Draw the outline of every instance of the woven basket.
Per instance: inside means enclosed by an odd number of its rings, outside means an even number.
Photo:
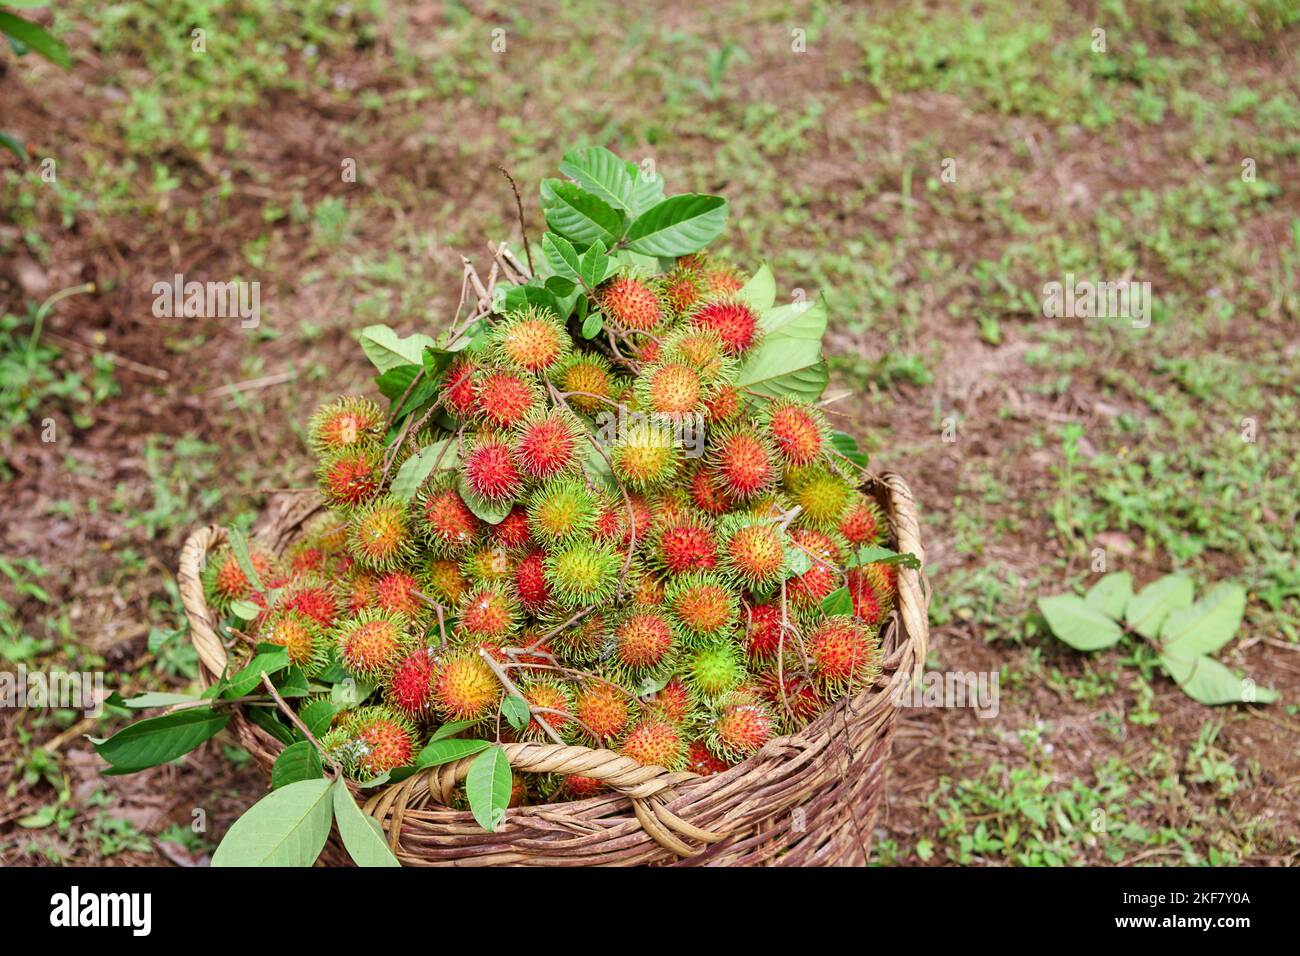
[[[449,808],[451,793],[466,775],[471,758],[416,773],[402,782],[376,790],[355,790],[367,811],[382,824],[395,854],[404,865],[662,865],[783,866],[866,865],[874,823],[883,795],[885,773],[901,692],[924,668],[928,636],[928,587],[920,571],[900,569],[896,609],[881,631],[885,660],[877,683],[839,702],[798,733],[772,740],[747,761],[709,778],[644,766],[608,750],[544,743],[504,743],[513,771],[575,773],[605,781],[611,793],[586,800],[510,808],[496,832],[486,832],[469,813]],[[182,549],[178,580],[205,684],[224,672],[228,656],[203,595],[199,574],[208,550],[226,540],[223,528],[206,527],[193,532]],[[899,551],[913,553],[924,563],[915,503],[903,479],[888,473],[869,480],[863,489],[882,505]],[[304,522],[320,510],[313,495],[276,498],[253,535],[256,541],[277,554],[292,542]],[[268,773],[283,745],[239,712],[230,723],[244,746]],[[324,859],[345,860],[333,837]]]

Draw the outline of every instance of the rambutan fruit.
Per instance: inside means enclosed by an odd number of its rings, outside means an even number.
[[[665,604],[684,644],[694,646],[725,636],[736,625],[738,618],[739,600],[734,590],[729,587],[721,575],[711,572],[690,572],[670,581],[665,590]]]
[[[844,548],[835,534],[822,532],[812,528],[795,528],[789,533],[794,546],[811,560],[811,568],[789,579],[787,586],[787,598],[791,606],[801,613],[816,611],[822,601],[841,585],[840,566],[844,559]]]
[[[566,400],[571,407],[585,415],[593,415],[612,406],[617,385],[609,364],[602,356],[587,352],[575,351],[557,366],[552,379],[560,390],[566,394]]]
[[[574,697],[573,689],[567,683],[548,677],[534,677],[519,682],[518,688],[522,697],[531,707],[541,710],[541,717],[557,735],[567,739],[577,726],[573,723]],[[523,739],[550,742],[551,738],[534,714],[522,733]]]
[[[292,548],[287,556],[288,560],[288,570],[291,575],[300,575],[321,572],[325,569],[329,557],[324,549],[308,542],[300,542]]]
[[[860,567],[854,567],[847,572],[847,583],[852,599],[854,616],[872,626],[877,626],[892,611],[892,597],[888,588],[888,583],[881,574],[871,573]]]
[[[614,473],[623,482],[638,490],[645,490],[659,487],[673,479],[679,469],[682,455],[669,423],[642,418],[626,422],[609,452]]]
[[[829,616],[806,636],[803,648],[810,675],[820,690],[832,698],[839,697],[847,691],[868,683],[880,672],[880,648],[878,638],[872,629],[851,615]]]
[[[460,418],[467,418],[473,414],[476,406],[475,378],[479,368],[476,363],[466,358],[458,358],[449,365],[444,375],[442,387],[442,404],[454,415]]]
[[[349,672],[372,682],[383,681],[392,671],[393,667],[409,653],[413,642],[409,634],[406,619],[400,615],[371,610],[363,610],[354,617],[342,620],[334,629],[334,636],[339,652],[340,661]]]
[[[484,369],[477,374],[474,381],[475,405],[476,413],[491,426],[503,430],[511,429],[520,424],[529,413],[539,405],[541,393],[533,382],[516,373],[493,369]]]
[[[712,297],[698,304],[690,313],[689,322],[694,327],[715,331],[719,335],[728,354],[734,357],[743,355],[753,347],[761,337],[758,313],[748,302],[734,295],[725,294]]]
[[[856,490],[850,481],[824,467],[814,465],[789,470],[786,480],[793,501],[801,507],[798,524],[831,531],[837,527],[843,514],[852,503]]]
[[[575,696],[573,712],[579,723],[581,735],[589,740],[594,734],[594,743],[600,747],[617,739],[626,731],[633,718],[634,705],[628,694],[618,685],[604,680],[590,679],[581,684]]]
[[[489,539],[492,544],[509,552],[519,552],[527,550],[534,545],[529,526],[526,506],[516,505],[500,522],[493,526],[489,526]]]
[[[530,307],[507,315],[493,330],[488,339],[488,348],[498,361],[508,368],[529,373],[544,373],[563,359],[571,349],[571,339],[560,323],[550,311]]]
[[[232,550],[224,546],[208,556],[202,575],[205,598],[210,606],[219,614],[225,614],[233,602],[252,598],[253,587],[241,568]],[[249,557],[253,568],[261,579],[263,587],[269,587],[268,578],[272,575],[276,561],[268,552],[256,547],[249,547]]]
[[[683,316],[689,313],[708,291],[704,283],[694,270],[680,268],[675,268],[659,281],[659,292],[662,300],[676,316]]]
[[[319,456],[335,455],[373,442],[379,438],[384,424],[384,416],[378,405],[370,399],[356,396],[344,396],[320,406],[312,416],[308,425],[308,442]]]
[[[632,275],[624,274],[607,281],[596,292],[596,297],[601,309],[611,323],[626,330],[643,332],[653,330],[665,320],[666,316],[664,305],[652,283]]]
[[[427,606],[417,595],[419,583],[414,575],[402,570],[394,570],[380,575],[375,582],[375,591],[374,606],[382,612],[402,614],[409,620],[414,620],[426,614]]]
[[[508,582],[512,575],[516,563],[509,552],[498,546],[491,544],[483,544],[472,549],[464,555],[459,564],[460,569],[471,585],[498,584]]]
[[[688,483],[689,495],[693,505],[707,514],[716,516],[724,514],[734,506],[734,501],[723,491],[711,470],[707,468],[697,468],[692,471]]]
[[[437,668],[429,648],[418,647],[395,665],[386,688],[386,698],[389,704],[400,713],[414,720],[423,721],[430,716],[434,703],[434,679]]]
[[[502,698],[503,688],[487,663],[476,649],[461,649],[451,653],[438,665],[434,679],[434,697],[436,709],[449,720],[480,720],[488,717]]]
[[[633,604],[642,607],[659,607],[663,604],[665,589],[663,581],[653,574],[642,569],[629,579],[631,600]]]
[[[327,556],[340,551],[346,546],[347,536],[347,524],[330,514],[323,514],[316,518],[308,525],[305,540],[313,547],[325,552]]]
[[[634,383],[639,411],[671,419],[704,412],[707,389],[698,370],[682,362],[669,362],[644,367]]]
[[[634,354],[637,362],[643,366],[647,366],[659,362],[663,354],[663,344],[658,338],[648,335],[643,336],[634,336],[633,341]]]
[[[663,614],[651,609],[636,609],[624,614],[613,629],[613,650],[611,662],[620,674],[633,683],[645,677],[664,673],[672,664],[675,647],[672,625]]]
[[[666,340],[664,348],[664,362],[683,364],[697,372],[703,385],[710,387],[729,382],[735,377],[736,361],[729,355],[718,332],[714,330],[688,326],[675,332]]]
[[[318,486],[324,499],[327,503],[345,508],[355,508],[373,499],[380,489],[379,453],[373,446],[363,446],[343,450],[326,458],[317,470]]]
[[[258,640],[286,647],[290,662],[301,669],[308,678],[319,672],[329,659],[329,642],[323,627],[310,616],[300,611],[291,609],[272,610],[258,629]]]
[[[686,761],[684,769],[700,776],[709,776],[729,769],[729,764],[712,754],[703,741],[696,740],[690,743],[687,750]]]
[[[522,622],[521,610],[511,591],[499,585],[482,585],[471,590],[462,597],[458,609],[459,627],[473,640],[501,641],[516,630]]]
[[[556,791],[557,795],[566,797],[573,800],[579,800],[586,799],[600,795],[608,790],[608,784],[601,780],[592,777],[571,774],[562,776],[558,787]]]
[[[823,413],[810,403],[787,397],[782,397],[769,402],[764,409],[760,418],[764,431],[773,442],[783,462],[788,465],[799,466],[809,465],[823,453],[829,441],[830,429]]]
[[[475,438],[466,452],[462,465],[462,473],[467,487],[471,493],[486,501],[499,502],[517,497],[523,486],[523,480],[516,466],[514,454],[509,443],[499,436],[481,432]]]
[[[454,487],[449,487],[446,482],[441,482],[436,486],[422,491],[417,499],[415,510],[420,531],[435,553],[441,555],[454,555],[461,554],[476,542],[483,526],[482,522],[472,512]]]
[[[527,502],[529,527],[533,537],[544,545],[549,546],[589,536],[597,516],[595,498],[582,479],[574,477],[563,477],[549,480],[535,489],[530,495]]]
[[[723,517],[717,526],[724,568],[742,585],[753,590],[761,590],[779,583],[786,569],[786,536],[775,522],[742,515],[734,514]]]
[[[349,550],[361,566],[380,571],[389,570],[411,559],[416,552],[407,503],[395,496],[385,495],[366,504],[351,517],[349,532]]]
[[[293,579],[286,588],[286,592],[281,600],[286,609],[303,613],[326,629],[334,625],[340,611],[340,605],[335,589],[318,576],[310,575]]]
[[[581,427],[572,415],[561,409],[539,409],[529,414],[518,426],[512,439],[519,470],[527,477],[540,480],[554,477],[579,470],[583,461],[584,443]]]
[[[709,570],[717,565],[718,538],[713,530],[697,518],[687,513],[662,523],[657,523],[650,542],[650,561],[658,568],[670,575],[675,575],[697,570]]]
[[[756,430],[747,426],[729,428],[711,437],[713,447],[709,460],[714,479],[725,494],[737,500],[746,500],[762,495],[775,485],[779,477],[780,470],[772,444]]]
[[[784,644],[782,640],[782,615],[780,604],[759,604],[745,607],[741,613],[741,622],[744,629],[744,645],[749,660],[758,665],[763,666],[775,661]],[[787,613],[786,628],[794,627],[792,616]],[[787,634],[787,642],[793,643],[793,634]]]
[[[858,492],[841,515],[839,520],[838,529],[853,549],[879,544],[883,540],[885,524],[884,519],[877,505]]]
[[[737,292],[744,286],[744,277],[738,268],[729,262],[706,253],[699,253],[679,258],[675,268],[695,274],[706,293],[725,294]]]
[[[604,603],[612,597],[617,587],[622,563],[617,554],[610,549],[585,542],[576,542],[565,545],[550,553],[545,560],[545,580],[557,604],[570,609]]]
[[[722,384],[714,390],[706,403],[706,421],[708,425],[714,427],[721,426],[733,421],[739,414],[742,404],[740,392],[731,384]]]
[[[514,569],[514,583],[515,593],[522,607],[527,613],[536,615],[546,606],[550,598],[550,594],[545,575],[545,554],[538,550],[526,555]]]
[[[792,732],[805,726],[826,709],[826,702],[811,683],[803,676],[792,670],[785,670],[780,676],[774,668],[759,675],[758,684],[763,697],[767,702],[785,730]]]
[[[738,763],[752,755],[777,734],[777,721],[769,708],[755,695],[743,691],[728,693],[716,703],[707,720],[704,739],[711,752],[731,763]]]
[[[329,755],[340,761],[349,775],[367,781],[410,763],[418,752],[419,736],[413,724],[406,717],[387,706],[371,706],[358,709],[350,714],[341,727],[327,735],[322,744],[326,746]]]
[[[651,700],[647,703],[647,707],[659,713],[666,719],[679,725],[690,722],[696,707],[696,702],[688,686],[681,676],[675,674],[656,692]]]
[[[680,729],[674,724],[658,716],[650,715],[643,718],[630,730],[619,748],[619,752],[645,766],[658,766],[675,772],[685,767],[686,753],[686,742]]]
[[[685,675],[689,686],[694,693],[709,699],[718,697],[737,688],[749,677],[737,646],[731,640],[720,639],[702,645],[688,653],[684,660]]]
[[[421,586],[420,590],[446,607],[450,607],[456,605],[468,588],[469,584],[456,561],[445,558],[432,558],[424,564],[418,577]]]
[[[354,569],[338,586],[341,601],[349,614],[355,614],[361,610],[375,607],[376,589],[378,575],[372,572]]]
[[[608,616],[596,610],[568,626],[563,627],[553,635],[549,642],[556,656],[562,663],[578,666],[585,666],[601,660],[609,655],[612,645]],[[566,622],[572,615],[566,610],[561,615],[548,615],[543,624],[547,632]]]

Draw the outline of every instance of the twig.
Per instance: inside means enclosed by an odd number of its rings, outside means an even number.
[[[207,394],[214,397],[229,396],[282,384],[295,380],[298,374],[296,370],[292,370],[254,379],[233,383],[212,389]]]
[[[508,676],[485,648],[479,647],[479,653],[496,676],[511,694],[524,700],[529,709],[531,715],[539,724],[555,743],[563,745],[565,743],[540,713],[543,708],[535,708],[527,700]]]
[[[280,709],[306,738],[330,764],[336,777],[342,770],[341,765],[325,749],[292,709],[287,704],[276,689],[265,671],[261,672],[262,682]]]
[[[514,178],[504,166],[498,164],[497,168],[507,179],[511,185],[515,198],[521,233],[530,272],[534,271],[534,268],[520,193]]]

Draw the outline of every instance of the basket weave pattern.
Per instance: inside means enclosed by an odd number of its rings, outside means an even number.
[[[416,773],[403,781],[377,790],[357,790],[366,810],[380,822],[403,865],[701,865],[754,866],[865,865],[880,804],[901,691],[923,670],[928,638],[928,588],[920,571],[900,569],[895,612],[880,631],[885,657],[877,683],[839,701],[800,732],[769,741],[756,755],[727,771],[704,778],[641,765],[612,751],[547,743],[503,744],[514,772],[575,773],[605,781],[610,793],[580,801],[512,807],[495,833],[484,830],[469,813],[449,808],[452,791],[465,778],[471,758]],[[178,580],[204,682],[211,682],[226,669],[227,654],[198,579],[207,551],[225,541],[224,529],[209,526],[193,532],[182,549]],[[883,505],[898,551],[913,553],[924,563],[915,503],[902,477],[886,472],[863,487]],[[313,495],[276,499],[254,533],[259,545],[279,553],[318,509]],[[241,743],[268,773],[283,745],[238,712],[231,723]],[[325,859],[342,858],[332,840]]]

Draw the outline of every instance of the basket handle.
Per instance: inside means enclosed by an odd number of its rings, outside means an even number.
[[[914,496],[904,479],[895,472],[883,472],[878,479],[890,490],[886,498],[897,541],[898,553],[914,553],[921,565],[920,571],[901,566],[898,578],[899,598],[896,602],[912,658],[912,680],[918,683],[922,678],[928,651],[930,587],[924,575],[925,553],[920,536],[918,509]]]
[[[225,647],[217,633],[216,624],[204,596],[201,573],[208,551],[228,541],[228,531],[223,527],[211,525],[198,529],[189,535],[182,547],[177,575],[179,592],[190,626],[190,639],[201,661],[200,678],[207,685],[226,670],[228,657]]]

